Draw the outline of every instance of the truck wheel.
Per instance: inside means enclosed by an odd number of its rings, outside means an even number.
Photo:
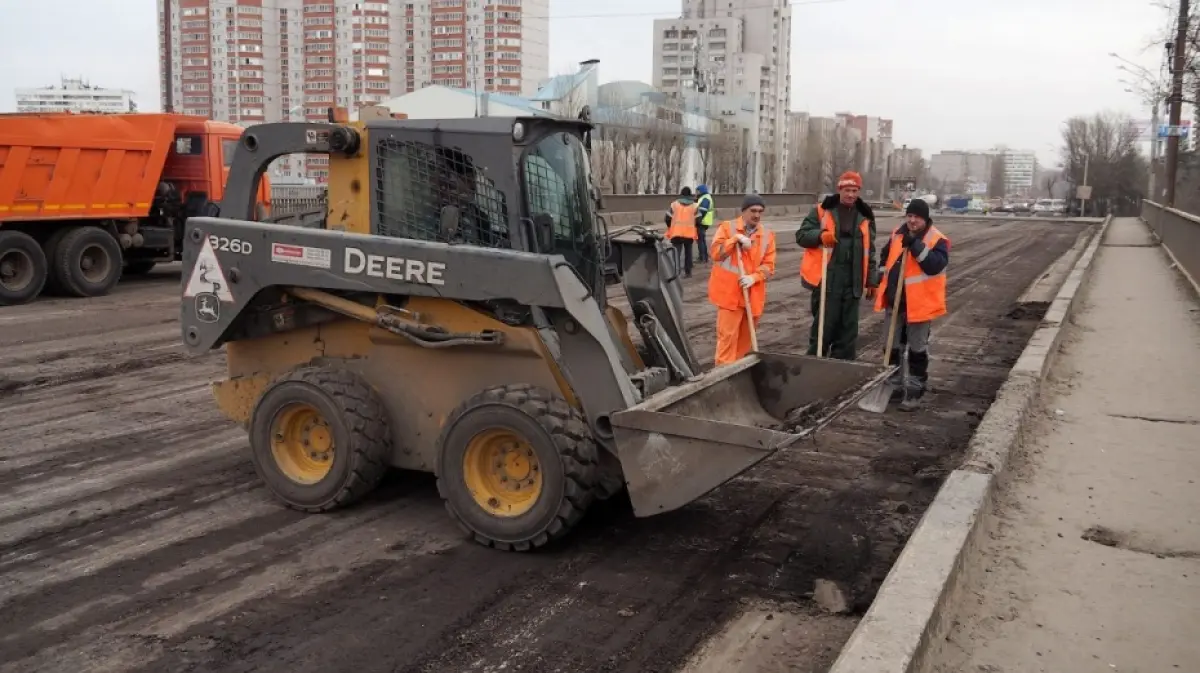
[[[504,550],[527,551],[564,535],[580,521],[593,499],[597,467],[597,451],[584,417],[557,395],[526,383],[489,388],[465,401],[449,416],[439,441],[437,487],[451,515],[478,543]]]
[[[346,370],[324,367],[301,367],[274,381],[261,395],[251,415],[249,435],[253,462],[257,472],[273,495],[291,508],[309,512],[328,511],[357,502],[373,490],[385,475],[391,451],[391,438],[384,407],[375,391],[358,376]]]
[[[150,272],[156,266],[156,262],[141,260],[127,262],[124,269],[124,273],[130,275],[144,275]]]
[[[103,296],[109,293],[119,280],[122,269],[122,253],[119,243],[104,230],[90,226],[82,226],[67,231],[54,247],[54,273],[57,286],[70,295],[85,297]]]
[[[15,305],[27,303],[37,297],[46,284],[48,273],[47,259],[42,249],[35,239],[21,231],[0,230],[0,305]]]

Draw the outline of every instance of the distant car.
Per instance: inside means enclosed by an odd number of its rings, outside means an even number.
[[[1010,205],[1011,212],[1015,214],[1029,214],[1032,210],[1030,204],[1025,202],[1017,202]]]
[[[992,209],[991,212],[1004,214],[1013,212],[1013,206],[1010,204],[1002,204]]]
[[[1030,210],[1034,216],[1050,216],[1055,214],[1055,208],[1052,199],[1037,199]]]

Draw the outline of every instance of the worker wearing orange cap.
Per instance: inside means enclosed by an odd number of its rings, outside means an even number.
[[[766,205],[759,194],[749,194],[743,199],[741,216],[731,221],[724,221],[718,224],[709,252],[712,263],[709,284],[709,299],[717,308],[715,366],[734,362],[748,354],[751,349],[750,324],[746,314],[743,290],[747,291],[755,327],[764,310],[766,295],[766,281],[775,274],[776,256],[775,235],[761,222]]]
[[[823,342],[825,351],[821,356],[849,360],[856,359],[860,305],[863,298],[874,299],[880,279],[875,256],[876,225],[873,210],[859,196],[863,180],[857,172],[847,171],[840,176],[837,185],[837,194],[827,197],[810,212],[796,232],[796,241],[804,250],[801,265],[802,284],[812,291],[811,307],[813,318],[809,339],[808,355],[817,355],[819,318],[821,307],[820,285],[824,276],[826,284],[825,331]]]

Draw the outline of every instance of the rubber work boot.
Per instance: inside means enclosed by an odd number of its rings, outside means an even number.
[[[909,375],[908,384],[904,390],[904,398],[900,405],[901,411],[914,411],[920,408],[922,399],[927,389],[928,381],[928,371],[929,357],[927,352],[910,352],[909,357]]]
[[[892,388],[892,394],[889,402],[897,402],[902,400],[904,395],[904,372],[905,364],[902,359],[903,353],[901,349],[894,348],[891,352],[889,362],[891,366],[898,366],[898,368],[893,374],[888,377],[887,382]]]

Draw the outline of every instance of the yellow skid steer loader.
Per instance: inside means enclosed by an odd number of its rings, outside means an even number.
[[[224,346],[229,377],[213,385],[221,412],[248,429],[253,464],[270,491],[289,507],[317,513],[350,504],[372,491],[389,467],[433,472],[450,514],[480,543],[508,550],[529,550],[563,535],[579,521],[592,501],[627,490],[637,517],[676,510],[821,427],[888,375],[876,365],[756,352],[734,364],[703,371],[687,339],[674,254],[660,235],[643,227],[608,235],[588,168],[589,123],[541,117],[407,120],[389,118],[327,123],[274,123],[250,127],[238,143],[223,200],[186,224],[181,329],[186,347],[195,354]],[[273,159],[298,153],[329,156],[329,188],[325,212],[290,224],[253,221],[257,183]],[[625,313],[607,303],[607,286],[623,285],[643,347],[635,347]]]

